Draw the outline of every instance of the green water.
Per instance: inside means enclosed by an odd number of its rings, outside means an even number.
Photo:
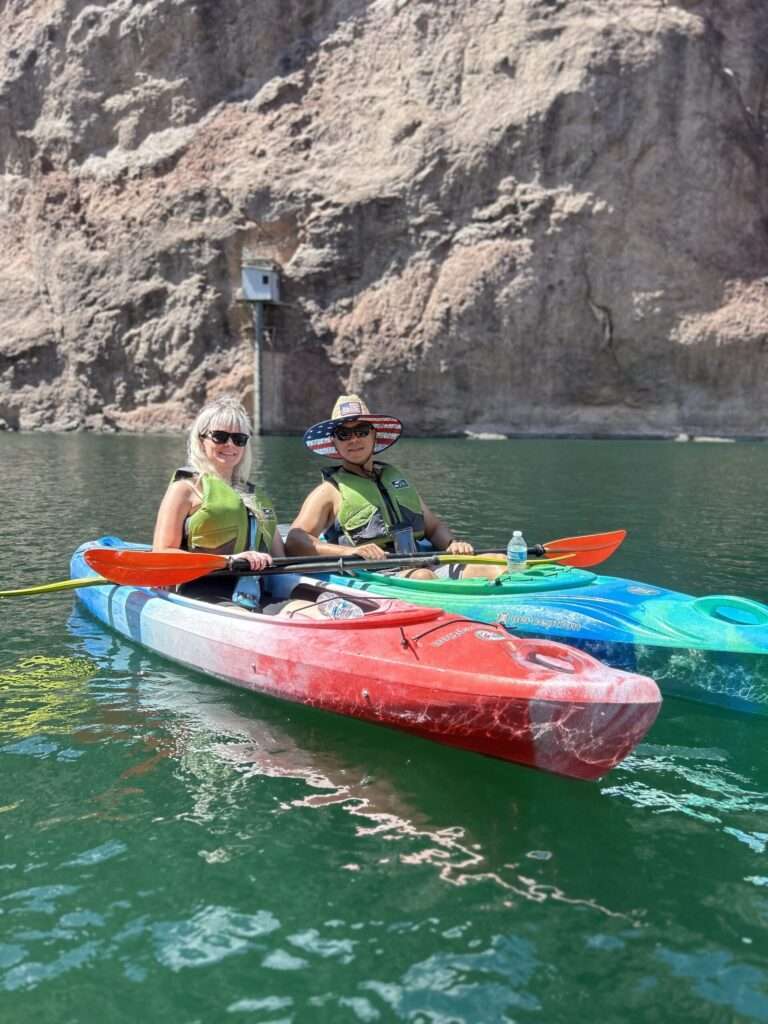
[[[22,1024],[93,1022],[419,1022],[740,1022],[768,1020],[768,720],[668,700],[644,745],[600,784],[568,781],[228,688],[133,648],[78,612],[71,594],[2,602],[0,622],[0,1020]],[[496,546],[518,527],[530,542],[621,527],[631,535],[606,569],[684,590],[768,598],[768,519],[765,513],[766,446],[549,441],[481,442],[403,440],[395,450],[400,464],[412,469],[430,505],[479,546]],[[67,577],[69,553],[80,541],[106,533],[147,540],[165,480],[184,455],[179,438],[0,435],[5,514],[0,521],[0,582],[5,588]],[[320,467],[295,439],[272,438],[261,443],[256,474],[275,496],[281,520],[288,520]]]

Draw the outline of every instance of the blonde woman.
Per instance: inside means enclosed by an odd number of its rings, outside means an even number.
[[[207,404],[201,411],[190,428],[187,449],[188,465],[175,471],[158,511],[153,538],[153,551],[202,551],[246,559],[253,570],[263,569],[272,564],[272,557],[285,555],[272,504],[265,496],[257,493],[248,481],[252,458],[252,426],[246,411],[235,398],[225,397]],[[258,605],[258,578],[242,576],[232,597],[239,603],[249,606]],[[204,596],[230,596],[215,593],[217,581],[204,579],[184,586],[184,592]],[[231,593],[231,581],[226,584]]]

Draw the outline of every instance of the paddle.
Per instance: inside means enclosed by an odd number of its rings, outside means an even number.
[[[128,549],[94,548],[85,552],[84,558],[90,567],[111,581],[119,584],[142,586],[169,586],[187,582],[217,570],[228,570],[244,574],[250,572],[245,561],[231,565],[228,556],[193,552],[157,552]],[[503,558],[489,559],[480,555],[460,555],[424,552],[378,560],[365,560],[358,557],[298,556],[273,559],[274,569],[262,570],[263,574],[289,571],[298,573],[343,571],[355,568],[367,569],[426,566],[444,563],[504,564]],[[529,549],[529,554],[535,557],[543,554],[547,560],[582,567],[598,564],[610,556],[624,539],[626,531],[619,531],[558,539]]]
[[[0,592],[0,597],[32,596],[112,583],[141,586],[168,586],[189,581],[213,571],[227,569],[228,557],[194,552],[175,552],[169,553],[120,549],[95,548],[85,553],[85,559],[101,576],[60,581]],[[472,556],[425,553],[368,561],[353,556],[341,559],[325,556],[297,556],[274,559],[275,567],[263,573],[293,572],[306,574],[353,570],[357,568],[374,569],[431,566],[442,563],[504,564],[504,559],[483,557],[483,552]],[[626,531],[619,530],[598,534],[582,535],[554,540],[528,548],[528,555],[534,559],[544,555],[544,560],[585,568],[596,565],[610,557],[626,537]],[[235,571],[248,573],[247,562]]]
[[[406,556],[370,561],[359,559],[325,559],[321,561],[295,562],[291,558],[291,565],[276,566],[258,572],[248,569],[246,560],[242,560],[242,569],[233,569],[231,574],[242,575],[270,575],[288,572],[305,575],[330,573],[335,571],[341,573],[350,572],[356,569],[410,568],[433,567],[441,561],[497,565],[506,564],[503,558],[471,556],[435,556],[425,553],[421,556]],[[122,584],[138,586],[167,586],[172,584],[147,583],[147,569],[128,569],[121,567],[116,571],[108,568],[109,578],[103,575],[71,579],[16,589],[0,591],[0,598],[41,595],[99,585],[120,585],[115,576],[120,575]],[[192,570],[188,566],[172,570],[181,584],[208,574],[210,570],[201,572],[198,565]],[[229,575],[229,570],[213,569],[215,575]]]
[[[529,555],[551,557],[559,554],[558,561],[571,566],[585,568],[597,565],[606,560],[613,554],[625,539],[627,531],[622,529],[602,533],[576,536],[554,540],[528,549]]]
[[[234,559],[231,564],[227,556],[180,552],[160,552],[94,548],[85,552],[84,557],[89,566],[113,583],[138,586],[169,586],[191,581],[212,572],[242,575],[270,575],[288,572],[303,574],[342,572],[363,567],[372,569],[433,566],[442,561],[454,561],[468,559],[482,561],[475,556],[451,556],[428,553],[393,557],[376,560],[367,560],[354,556],[348,558],[320,556],[274,558],[272,567],[261,570],[251,570],[246,559]]]

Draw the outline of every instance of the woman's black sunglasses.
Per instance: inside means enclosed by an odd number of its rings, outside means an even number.
[[[243,447],[247,444],[250,435],[240,432],[233,432],[221,430],[212,430],[201,436],[207,437],[216,444],[225,444],[231,439],[234,445],[238,447]]]
[[[374,428],[371,424],[364,424],[357,427],[351,428],[338,427],[333,432],[332,436],[337,439],[343,442],[349,440],[353,437],[362,438],[368,437]]]

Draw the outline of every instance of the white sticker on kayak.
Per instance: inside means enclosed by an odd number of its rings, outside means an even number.
[[[493,632],[481,629],[475,631],[475,635],[479,640],[496,641],[508,639],[508,635],[497,632]]]
[[[641,585],[632,585],[627,587],[627,591],[634,594],[648,596],[660,593],[659,589]]]
[[[439,647],[449,642],[460,638],[475,628],[473,624],[467,624],[453,630],[432,642],[431,646],[435,647]]]
[[[557,630],[574,633],[590,625],[590,620],[585,616],[575,613],[554,612],[550,609],[527,608],[523,607],[510,609],[499,616],[499,624],[512,630],[519,629],[526,630],[543,629],[549,632]]]

